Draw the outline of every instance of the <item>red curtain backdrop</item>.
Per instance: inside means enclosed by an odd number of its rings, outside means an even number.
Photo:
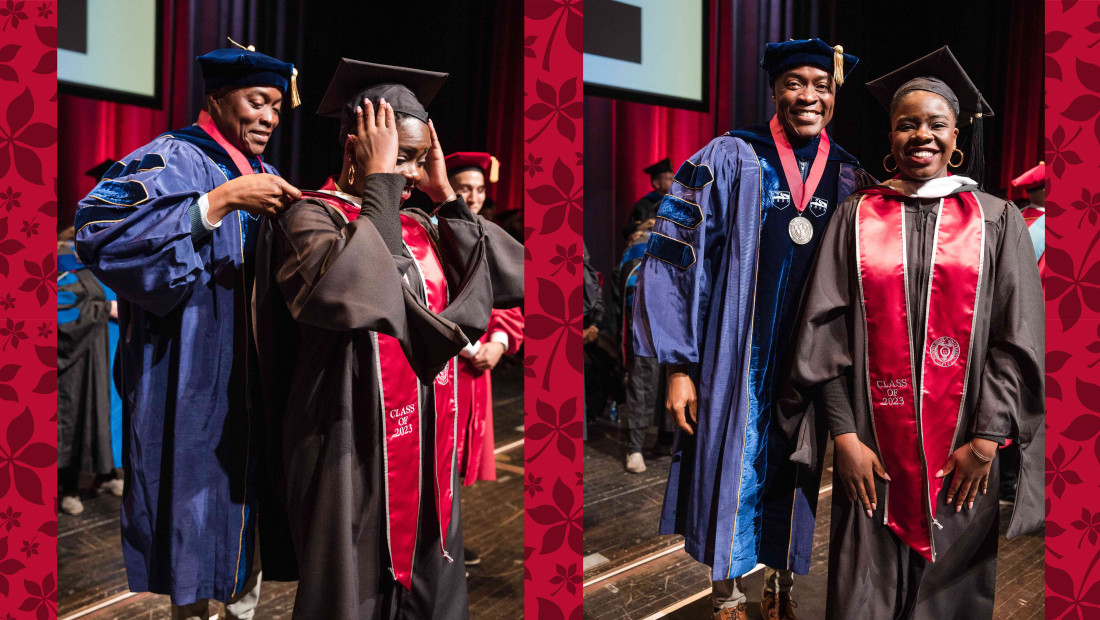
[[[1044,31],[1039,2],[1013,2],[1008,47],[1007,95],[1001,120],[1003,124],[1003,148],[1001,154],[1000,172],[1001,188],[1008,190],[1010,199],[1026,197],[1026,192],[1022,190],[1011,191],[1007,188],[1011,180],[1037,165],[1043,156],[1044,116]],[[995,154],[987,153],[987,161],[991,161]]]
[[[164,22],[162,37],[164,65],[162,72],[162,107],[157,109],[60,94],[58,98],[59,147],[58,154],[58,230],[72,226],[77,202],[93,188],[97,180],[84,173],[107,159],[117,160],[172,127],[190,124],[194,119],[187,119],[187,105],[191,76],[189,69],[193,59],[188,52],[190,47],[190,5],[186,0],[163,0]]]
[[[523,98],[522,88],[524,63],[523,40],[523,6],[521,2],[501,1],[496,3],[494,18],[495,48],[493,52],[493,69],[491,79],[488,132],[486,140],[488,152],[497,157],[501,165],[499,181],[489,192],[496,204],[497,213],[522,207],[524,198],[524,145],[520,137],[524,135]]]

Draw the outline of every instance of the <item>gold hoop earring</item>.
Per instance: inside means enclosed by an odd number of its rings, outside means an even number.
[[[348,182],[349,186],[354,186],[354,182],[355,170],[353,162],[349,167]]]
[[[893,167],[887,166],[887,160],[893,158],[892,153],[888,153],[883,159],[883,168],[888,172],[895,172],[898,168],[896,161],[895,159]]]
[[[952,153],[948,163],[949,167],[957,168],[961,166],[965,159],[965,153],[959,149],[955,149]],[[960,155],[958,163],[953,163],[952,161],[956,152]]]

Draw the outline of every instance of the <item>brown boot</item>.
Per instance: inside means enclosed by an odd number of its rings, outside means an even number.
[[[778,595],[779,601],[780,616],[781,620],[798,620],[793,610],[797,605],[788,593],[782,593]]]
[[[745,603],[741,603],[734,607],[724,607],[714,614],[714,620],[747,620],[747,613]]]
[[[762,593],[761,606],[761,611],[762,617],[766,620],[798,620],[792,609],[798,606],[787,593],[781,593],[777,596],[774,592],[764,589]]]
[[[762,618],[766,620],[781,620],[780,609],[780,604],[775,593],[765,588],[762,592],[761,602],[760,605]]]

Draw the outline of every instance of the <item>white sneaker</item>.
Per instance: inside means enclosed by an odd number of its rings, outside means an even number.
[[[641,452],[632,452],[627,457],[625,467],[628,472],[637,474],[646,471],[646,467]]]
[[[84,507],[79,497],[74,495],[75,496],[63,496],[61,503],[61,511],[70,515],[79,515],[84,511]]]
[[[105,482],[100,485],[99,489],[103,491],[108,492],[117,497],[122,497],[124,488],[124,483],[123,479],[112,479]]]

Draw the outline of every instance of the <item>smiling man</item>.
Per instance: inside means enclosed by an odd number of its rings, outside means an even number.
[[[712,567],[714,617],[745,619],[746,597],[739,578],[760,563],[767,565],[761,607],[763,618],[793,618],[792,574],[808,572],[820,470],[796,466],[774,413],[774,399],[797,317],[802,288],[823,231],[837,204],[857,187],[873,182],[853,157],[829,139],[825,129],[832,117],[837,88],[859,60],[817,39],[768,44],[761,65],[769,74],[777,114],[768,122],[733,131],[717,138],[683,164],[675,174],[672,189],[660,202],[634,304],[635,353],[655,358],[668,369],[667,409],[680,429],[662,512],[661,534],[683,533],[687,552]]]
[[[259,593],[259,575],[252,570],[257,489],[256,446],[251,428],[250,403],[255,387],[255,361],[245,362],[250,353],[248,321],[253,249],[258,217],[277,214],[301,194],[259,158],[279,122],[285,93],[296,100],[293,65],[247,49],[219,49],[198,58],[205,82],[205,108],[195,125],[161,135],[113,165],[80,205],[76,215],[77,251],[82,262],[119,296],[120,353],[115,375],[123,402],[125,426],[123,461],[126,477],[121,516],[123,550],[130,590],[171,594],[174,618],[208,618],[206,598],[226,601],[228,618],[252,618]]]

